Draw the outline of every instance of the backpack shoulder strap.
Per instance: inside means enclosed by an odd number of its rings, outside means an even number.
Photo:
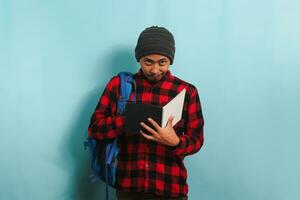
[[[120,96],[118,100],[117,109],[117,113],[119,114],[123,114],[125,110],[126,104],[126,102],[129,98],[132,91],[134,92],[134,100],[135,102],[136,94],[136,84],[133,78],[133,74],[128,72],[121,72],[117,75],[120,77]]]

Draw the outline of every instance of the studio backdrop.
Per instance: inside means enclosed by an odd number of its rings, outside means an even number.
[[[103,183],[89,184],[87,178],[90,172],[89,168],[88,155],[83,146],[90,118],[107,82],[120,71],[138,72],[139,66],[134,57],[134,49],[139,32],[152,25],[164,26],[172,32],[176,41],[176,50],[174,62],[170,69],[173,74],[191,83],[197,87],[202,105],[205,122],[204,132],[205,140],[203,148],[195,155],[186,157],[184,161],[188,170],[189,200],[293,200],[300,199],[299,185],[300,175],[300,128],[300,25],[300,2],[296,0],[167,0],[55,0],[49,1],[27,0],[0,0],[0,200],[90,200],[103,199],[105,189]],[[109,190],[114,195],[114,189]]]

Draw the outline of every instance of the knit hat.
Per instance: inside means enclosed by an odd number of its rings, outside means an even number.
[[[138,61],[139,61],[141,57],[151,54],[158,54],[163,55],[169,58],[172,65],[173,61],[175,52],[175,43],[174,38],[171,32],[169,32],[166,28],[162,27],[154,26],[152,26],[145,29],[145,30],[140,33],[135,50],[135,56],[137,60]]]

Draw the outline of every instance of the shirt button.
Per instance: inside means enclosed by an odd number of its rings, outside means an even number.
[[[147,169],[149,168],[149,164],[147,162],[145,165],[146,170]]]

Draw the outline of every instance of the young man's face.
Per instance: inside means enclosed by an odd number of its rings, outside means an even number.
[[[170,65],[170,61],[168,57],[162,55],[156,54],[151,54],[143,57],[139,60],[141,67],[142,70],[147,79],[151,82],[157,82],[166,74],[168,70]]]

